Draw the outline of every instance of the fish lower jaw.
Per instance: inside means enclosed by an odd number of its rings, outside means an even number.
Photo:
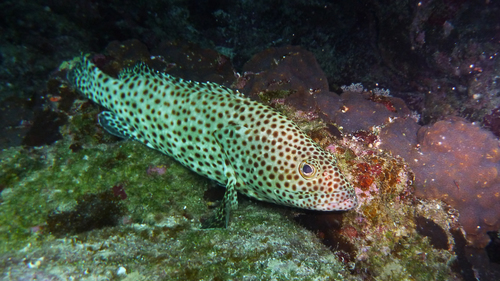
[[[316,210],[329,211],[343,211],[350,210],[356,207],[357,206],[357,202],[356,198],[352,198],[341,202],[329,202],[321,205],[317,205],[315,208]]]

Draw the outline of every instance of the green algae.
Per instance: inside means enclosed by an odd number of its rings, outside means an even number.
[[[118,184],[124,185],[128,197],[124,202],[131,217],[139,222],[147,218],[149,213],[186,213],[184,206],[189,205],[188,211],[198,213],[206,208],[201,201],[204,186],[208,184],[206,180],[189,171],[171,159],[136,142],[126,141],[107,146],[103,145],[83,149],[73,154],[67,143],[61,142],[53,146],[30,151],[15,148],[2,152],[2,171],[17,175],[4,182],[3,201],[0,207],[0,238],[7,243],[1,243],[0,253],[25,246],[31,235],[31,227],[44,225],[47,214],[53,210],[65,211],[70,210],[75,206],[78,199],[87,194],[105,191]],[[161,165],[168,166],[164,175],[148,175],[147,170],[150,165]],[[45,158],[43,163],[38,159]]]

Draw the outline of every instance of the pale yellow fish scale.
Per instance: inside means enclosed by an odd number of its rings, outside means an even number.
[[[213,83],[199,83],[186,81],[153,71],[143,64],[123,72],[117,80],[103,73],[87,59],[83,57],[83,62],[72,70],[69,77],[80,91],[89,98],[109,109],[112,113],[104,114],[101,121],[108,124],[107,128],[121,135],[130,137],[175,158],[179,162],[200,174],[216,181],[225,186],[233,186],[240,192],[257,199],[300,208],[318,210],[347,210],[355,207],[357,202],[354,190],[341,173],[334,157],[316,144],[291,121],[271,108],[251,100],[236,92]]]

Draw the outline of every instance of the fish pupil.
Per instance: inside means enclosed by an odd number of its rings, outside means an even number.
[[[310,165],[306,164],[304,164],[302,168],[302,172],[307,175],[312,173],[313,171],[312,167]]]

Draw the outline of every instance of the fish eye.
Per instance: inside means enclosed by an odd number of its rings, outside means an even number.
[[[316,171],[315,167],[312,165],[308,163],[304,162],[302,162],[299,168],[299,171],[301,175],[305,178],[309,178],[313,177]]]

